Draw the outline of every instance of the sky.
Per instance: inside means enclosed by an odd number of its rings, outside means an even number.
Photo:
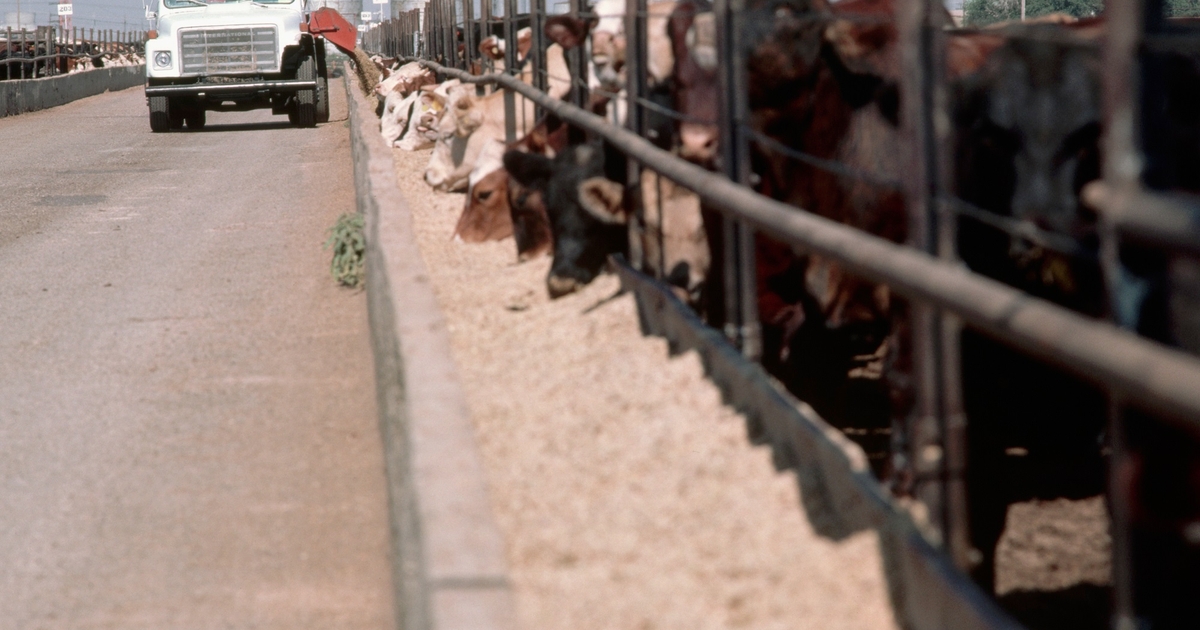
[[[144,2],[150,2],[154,0],[73,0],[73,25],[77,27],[103,29],[147,30],[150,24],[144,18]],[[47,0],[20,0],[21,13],[34,13],[34,24],[43,25],[48,23],[48,18],[53,14],[55,23],[57,23],[57,9]],[[0,0],[0,24],[7,22],[6,16],[17,11],[18,0]],[[960,8],[963,0],[944,0],[949,8]],[[504,0],[494,0],[495,5],[501,13]],[[528,6],[528,0],[518,0],[523,9]],[[546,0],[548,7],[556,4],[558,0]],[[320,6],[322,0],[311,0],[315,6]],[[480,6],[480,0],[475,0],[475,7]],[[391,0],[398,3],[402,0]]]

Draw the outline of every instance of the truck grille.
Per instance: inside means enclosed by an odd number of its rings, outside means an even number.
[[[277,47],[275,26],[249,27],[185,30],[180,32],[182,63],[182,71],[186,74],[219,74],[268,72],[277,70]]]

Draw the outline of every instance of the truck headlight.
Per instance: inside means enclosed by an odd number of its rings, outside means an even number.
[[[169,68],[171,65],[171,53],[168,51],[160,51],[155,53],[154,58],[154,63],[156,68]]]

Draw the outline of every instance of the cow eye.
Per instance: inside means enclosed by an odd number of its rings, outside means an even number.
[[[487,190],[485,191],[481,191],[477,196],[478,200],[482,202],[483,201],[487,201],[491,196],[493,191]]]

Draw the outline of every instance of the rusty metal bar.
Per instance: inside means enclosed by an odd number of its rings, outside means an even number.
[[[750,140],[746,133],[750,122],[745,54],[747,48],[742,40],[744,29],[741,22],[746,6],[746,0],[731,0],[729,15],[731,20],[728,47],[733,62],[726,71],[728,107],[734,121],[731,134],[728,172],[736,183],[749,187],[751,182]],[[756,240],[754,228],[746,221],[737,221],[734,230],[737,278],[738,326],[738,343],[744,357],[757,362],[762,356],[762,335],[758,302]]]
[[[498,75],[473,76],[425,61],[424,65],[469,83],[491,82],[530,98],[564,120],[605,138],[615,147],[682,186],[696,192],[702,201],[771,235],[802,248],[840,261],[850,272],[886,285],[911,300],[926,300],[961,317],[964,323],[1020,350],[1088,380],[1123,392],[1131,402],[1165,417],[1185,429],[1200,434],[1200,360],[1031,296],[953,264],[890,242],[762,196],[671,155],[624,129],[613,127],[601,118],[537,91],[513,77]]]
[[[1103,168],[1104,185],[1116,196],[1131,198],[1139,191],[1142,164],[1137,135],[1140,114],[1137,96],[1141,92],[1139,53],[1144,28],[1145,10],[1143,0],[1112,1],[1107,9],[1109,23],[1103,53],[1104,144],[1106,152]],[[1122,473],[1128,467],[1129,454],[1126,446],[1121,394],[1117,392],[1109,395],[1109,427],[1111,454],[1109,458],[1109,502],[1112,521],[1112,554],[1114,594],[1111,626],[1117,630],[1131,630],[1137,627],[1133,588],[1133,563],[1130,516],[1131,498]],[[1110,294],[1120,272],[1116,229],[1110,220],[1111,214],[1101,213],[1101,263]]]
[[[626,99],[626,127],[631,133],[644,138],[646,126],[645,112],[639,102],[647,93],[647,61],[646,14],[647,0],[626,0],[625,7],[624,26],[626,46],[625,83]],[[647,267],[646,254],[643,247],[646,230],[645,213],[640,184],[642,167],[640,163],[632,159],[627,162],[624,203],[632,219],[629,223],[630,263],[636,269],[645,271]],[[614,111],[619,105],[616,98],[609,102]]]
[[[473,68],[472,61],[479,55],[478,46],[479,41],[476,41],[474,6],[475,0],[462,0],[463,10],[463,34],[464,48],[463,61],[465,70],[469,71]]]
[[[589,74],[589,61],[587,57],[587,46],[578,46],[566,52],[566,59],[571,76],[580,78],[581,82],[573,81],[570,90],[570,102],[581,108],[586,108],[590,98],[586,81]],[[571,16],[579,18],[581,14],[587,10],[587,0],[569,0],[569,11]]]
[[[504,7],[505,68],[506,75],[513,76],[519,74],[518,61],[517,30],[516,16],[518,8],[517,0],[505,0]],[[504,97],[506,143],[510,144],[516,141],[516,105],[515,96],[512,91],[506,91]]]

